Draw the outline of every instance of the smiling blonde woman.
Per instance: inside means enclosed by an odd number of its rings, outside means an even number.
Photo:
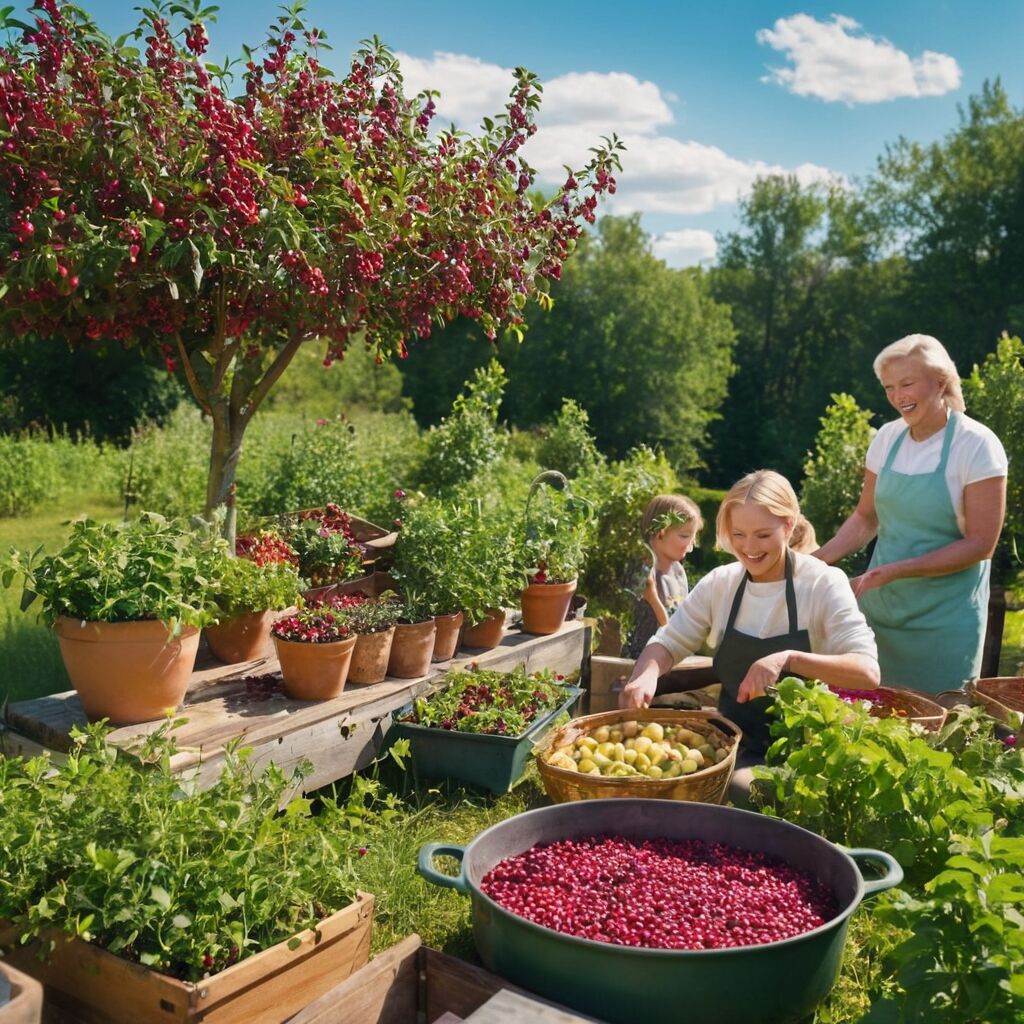
[[[943,345],[930,335],[910,335],[884,348],[875,359],[874,370],[899,418],[880,428],[867,452],[863,489],[856,509],[832,538],[814,554],[830,564],[878,539],[867,571],[850,582],[877,640],[883,684],[933,692],[959,687],[979,673],[988,605],[990,561],[1005,518],[1007,459],[1002,443],[990,429],[966,415],[957,368]]]
[[[619,700],[622,707],[640,707],[648,704],[657,691],[658,678],[679,661],[708,644],[714,651],[713,672],[722,685],[718,709],[744,731],[742,765],[758,758],[769,745],[766,689],[785,674],[796,674],[849,688],[868,689],[878,686],[879,674],[875,643],[843,572],[789,547],[795,530],[803,521],[795,493],[787,480],[775,471],[760,470],[739,480],[724,497],[716,521],[718,545],[735,556],[737,562],[716,568],[699,581],[672,616],[645,647]]]

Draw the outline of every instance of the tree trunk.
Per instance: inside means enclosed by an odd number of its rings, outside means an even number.
[[[222,531],[233,551],[237,526],[237,512],[235,499],[237,469],[242,450],[242,442],[248,419],[240,416],[233,416],[229,404],[225,401],[222,408],[213,410],[213,429],[210,454],[205,513],[209,519],[222,504],[227,507]]]

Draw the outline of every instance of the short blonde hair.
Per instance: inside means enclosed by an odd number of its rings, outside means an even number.
[[[949,409],[964,412],[965,407],[960,378],[955,363],[944,346],[934,337],[921,334],[914,334],[905,337],[885,347],[876,357],[873,363],[873,369],[876,376],[880,381],[884,367],[891,361],[902,358],[915,357],[919,359],[924,367],[941,381],[943,386],[942,398]]]
[[[703,526],[703,519],[698,505],[691,499],[685,496],[676,494],[659,494],[652,498],[645,507],[641,521],[641,535],[645,541],[649,541],[651,537],[661,529],[656,521],[667,514],[679,517],[685,521],[694,523],[697,534]]]
[[[794,536],[801,535],[806,544],[806,530],[813,536],[813,528],[800,511],[798,499],[791,484],[784,476],[773,470],[761,469],[748,474],[730,488],[720,506],[716,519],[716,544],[722,550],[734,554],[729,537],[731,530],[731,510],[737,505],[748,503],[757,504],[773,515],[793,522],[793,528],[790,538],[791,545]]]

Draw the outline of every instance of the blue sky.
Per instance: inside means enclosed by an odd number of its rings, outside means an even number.
[[[358,41],[375,33],[401,55],[409,85],[442,89],[440,113],[472,129],[483,114],[498,112],[512,82],[507,69],[524,64],[547,84],[539,131],[526,153],[546,183],[560,180],[562,163],[578,164],[600,135],[616,130],[627,142],[621,186],[609,209],[619,213],[639,211],[659,253],[675,266],[714,259],[714,234],[736,224],[736,202],[759,172],[790,170],[806,181],[837,175],[850,181],[871,172],[885,145],[902,135],[925,143],[940,138],[957,124],[957,109],[988,80],[1000,76],[1015,106],[1024,107],[1024,0],[858,0],[794,5],[756,0],[721,0],[719,4],[589,1],[585,5],[527,0],[499,4],[468,0],[381,0],[358,3],[309,0],[306,21],[325,30],[334,49],[327,62],[340,70]],[[272,0],[222,0],[216,23],[210,25],[211,55],[236,55],[241,43],[260,43],[279,6]],[[138,17],[130,1],[81,0],[103,29],[114,35],[133,27]]]

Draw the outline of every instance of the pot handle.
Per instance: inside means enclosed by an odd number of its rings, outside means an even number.
[[[889,854],[879,850],[868,848],[848,848],[840,846],[842,850],[856,862],[858,858],[869,861],[881,862],[886,868],[886,874],[880,879],[863,880],[865,897],[895,887],[903,881],[904,873],[899,863]]]
[[[430,843],[423,846],[419,853],[417,870],[426,880],[443,887],[453,888],[464,894],[469,892],[469,884],[465,876],[463,868],[464,846],[441,843]],[[448,856],[453,857],[459,861],[459,874],[455,876],[446,874],[437,870],[433,865],[434,858],[439,856]]]

